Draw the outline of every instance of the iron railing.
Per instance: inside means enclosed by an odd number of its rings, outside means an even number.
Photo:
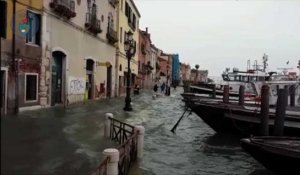
[[[137,157],[137,140],[138,132],[135,132],[129,139],[118,148],[120,155],[119,161],[118,165],[119,175],[127,175],[129,172],[130,168],[134,161],[136,161]]]
[[[72,18],[76,16],[75,7],[75,1],[73,0],[51,0],[50,4],[49,5],[51,9],[52,9],[57,13],[62,16],[64,16],[68,18]]]
[[[119,2],[119,0],[108,0],[111,5],[115,8]]]
[[[138,131],[134,130],[134,126],[125,123],[113,118],[109,118],[110,122],[110,139],[116,141],[120,144],[122,145],[117,148],[119,151],[119,158],[118,167],[119,175],[128,175],[130,167],[137,158],[137,137],[139,133]],[[109,157],[106,157],[96,169],[90,174],[95,175],[106,175],[107,164],[109,163],[110,159]]]
[[[106,36],[109,42],[114,44],[114,43],[118,41],[117,33],[111,26],[110,28],[108,24],[107,32]]]
[[[110,132],[110,136],[111,140],[117,141],[120,144],[122,144],[129,139],[132,134],[133,136],[134,130],[134,126],[130,125],[113,118],[109,118],[111,121]]]
[[[107,171],[107,165],[110,159],[109,157],[106,157],[98,166],[91,174],[92,175],[107,175],[106,169]]]
[[[86,14],[86,18],[85,27],[91,32],[95,34],[101,33],[102,32],[101,27],[101,23],[99,19],[97,19],[97,15],[93,13],[87,12]]]

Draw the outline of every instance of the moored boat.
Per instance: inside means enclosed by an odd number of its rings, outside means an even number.
[[[300,156],[300,138],[292,137],[284,137],[266,136],[262,137],[245,138],[241,139],[241,147],[254,158],[268,169],[274,172],[282,174],[299,174]]]
[[[186,101],[186,105],[195,113],[207,124],[213,129],[217,132],[222,133],[227,133],[240,135],[242,136],[259,135],[261,118],[260,120],[260,110],[259,106],[255,107],[241,106],[234,104],[229,104],[221,103],[217,101],[209,101]],[[288,107],[286,114],[284,125],[284,136],[295,136],[300,137],[300,107]],[[274,124],[275,116],[275,109],[270,108],[269,119],[269,133],[273,133]]]

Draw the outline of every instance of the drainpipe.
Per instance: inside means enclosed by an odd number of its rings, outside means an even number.
[[[15,78],[15,106],[14,113],[17,114],[18,114],[19,110],[19,84],[18,79],[19,81],[18,75],[19,71],[18,70],[18,60],[15,59],[15,39],[16,19],[15,14],[16,16],[16,0],[13,0],[13,24],[12,41],[12,68],[14,72]]]

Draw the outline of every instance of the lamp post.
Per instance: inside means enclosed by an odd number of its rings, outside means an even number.
[[[198,70],[200,66],[197,64],[195,66],[196,70],[195,83],[196,85],[197,81],[198,75]]]
[[[130,86],[130,78],[131,74],[130,61],[133,55],[134,57],[136,50],[136,43],[133,39],[133,33],[130,31],[126,33],[126,39],[124,43],[124,50],[125,50],[128,63],[128,69],[126,78],[127,80],[126,94],[125,103],[125,107],[123,109],[126,111],[132,111],[131,101],[130,94],[131,89]]]
[[[299,69],[299,73],[298,78],[300,81],[300,61],[299,59],[297,68]]]

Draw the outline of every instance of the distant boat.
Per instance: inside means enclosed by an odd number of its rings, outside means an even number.
[[[274,172],[284,174],[300,174],[299,165],[300,167],[300,138],[286,137],[280,137],[272,136],[274,137],[267,136],[269,137],[261,137],[245,138],[241,139],[241,147],[259,162],[263,165],[268,169]]]
[[[290,89],[293,85],[295,88],[296,103],[300,103],[300,82],[296,76],[291,76],[287,74],[279,74],[276,72],[266,72],[266,68],[263,69],[259,68],[263,66],[257,65],[257,60],[253,69],[250,69],[250,60],[248,60],[247,67],[247,71],[240,71],[236,68],[233,68],[231,72],[229,68],[228,68],[221,74],[223,81],[219,84],[210,84],[212,83],[192,85],[189,88],[191,93],[203,94],[207,94],[212,95],[214,85],[216,89],[216,95],[223,95],[224,85],[228,85],[230,90],[229,91],[229,97],[239,97],[239,89],[242,84],[245,87],[244,94],[245,97],[254,100],[258,100],[261,94],[261,89],[263,85],[267,84],[270,88],[270,92],[269,105],[276,105],[277,99],[277,95],[278,89],[286,88]],[[265,68],[267,59],[267,54],[263,57]]]

